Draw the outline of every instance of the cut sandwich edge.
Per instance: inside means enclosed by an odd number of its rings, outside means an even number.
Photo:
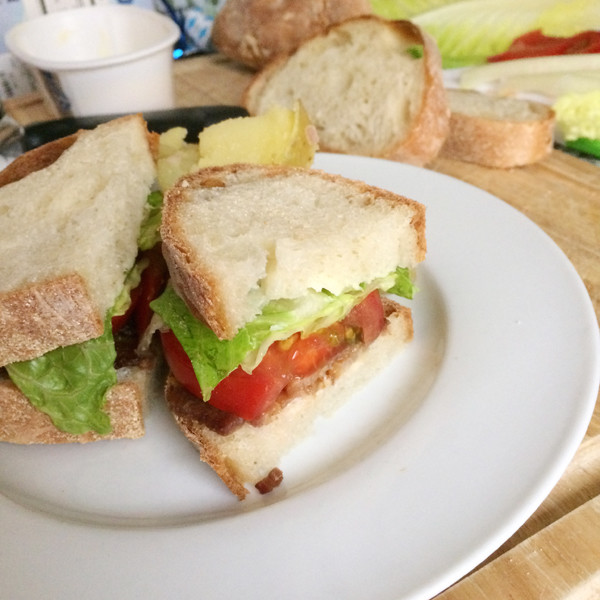
[[[119,382],[107,391],[104,408],[110,419],[112,430],[111,434],[101,435],[92,431],[82,434],[73,434],[62,431],[55,426],[49,416],[34,406],[9,378],[5,377],[0,378],[0,442],[24,445],[44,444],[51,445],[74,443],[82,444],[104,440],[129,439],[138,439],[145,435],[144,415],[151,382],[156,362],[152,357],[148,357],[137,364],[121,368],[117,372]]]
[[[294,395],[271,418],[267,417],[264,424],[258,426],[245,422],[230,435],[222,435],[213,431],[203,423],[186,414],[182,407],[188,402],[202,402],[184,390],[170,373],[165,390],[165,395],[169,409],[177,424],[186,437],[199,452],[201,460],[209,465],[239,500],[245,499],[249,492],[248,486],[255,486],[268,478],[273,471],[279,469],[279,462],[285,454],[310,434],[318,418],[323,417],[328,418],[355,392],[363,386],[412,340],[414,333],[411,310],[387,298],[384,303],[386,314],[386,325],[380,336],[369,345],[359,347],[323,369],[308,392]]]

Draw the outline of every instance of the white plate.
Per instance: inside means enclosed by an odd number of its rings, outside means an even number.
[[[354,157],[319,155],[315,165],[413,197],[427,205],[428,256],[417,277],[421,291],[412,304],[416,331],[415,341],[380,375],[284,461],[285,484],[267,497],[254,496],[240,504],[198,459],[194,450],[176,430],[157,397],[153,403],[144,440],[57,447],[0,446],[0,566],[1,596],[15,600],[28,598],[200,598],[371,599],[428,598],[450,585],[491,553],[520,526],[550,492],[576,450],[592,412],[598,388],[600,357],[597,321],[584,285],[562,252],[539,228],[499,199],[450,177],[397,163]]]

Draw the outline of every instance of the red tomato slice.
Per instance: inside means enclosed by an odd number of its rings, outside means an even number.
[[[161,342],[164,355],[170,370],[179,383],[190,393],[200,398],[202,397],[201,390],[190,360],[177,338],[172,331],[160,331]]]
[[[385,316],[380,293],[376,291],[371,293],[359,304],[353,308],[344,320],[344,324],[348,325],[356,329],[361,331],[362,340],[365,344],[369,344],[379,336],[385,324]]]
[[[141,292],[140,286],[138,286],[131,291],[131,297],[130,304],[128,308],[124,314],[120,315],[113,316],[111,320],[113,335],[122,329],[129,320],[133,314],[140,297]]]
[[[286,352],[280,350],[280,343],[275,343],[269,349],[260,364],[249,375],[240,366],[218,384],[211,394],[209,403],[217,408],[234,414],[250,421],[256,419],[270,408],[291,379],[291,375],[287,367],[287,359]]]
[[[162,293],[166,284],[168,277],[168,271],[162,253],[161,245],[159,244],[144,253],[149,260],[149,264],[143,272],[141,277],[139,297],[134,314],[134,320],[138,336],[142,335],[148,326],[153,315],[153,312],[149,305],[155,299]]]
[[[211,394],[209,403],[219,409],[233,413],[247,420],[254,420],[270,407],[290,380],[291,376],[287,368],[287,352],[282,350],[279,343],[275,343],[269,349],[260,364],[249,375],[240,366],[218,384]],[[198,398],[202,398],[202,393],[191,362],[180,343],[172,331],[163,331],[160,335],[165,358],[173,375],[186,390]]]
[[[497,62],[514,59],[561,55],[568,54],[593,53],[600,52],[600,32],[591,30],[582,32],[569,37],[546,36],[539,29],[525,34],[515,39],[506,51],[488,58],[488,62]]]
[[[301,378],[312,374],[338,354],[348,343],[346,336],[346,328],[341,322],[333,326],[304,338],[297,334],[286,343],[292,343],[286,354],[289,370],[294,377]]]
[[[600,31],[593,31],[585,31],[575,35],[571,39],[571,44],[567,51],[568,54],[599,53],[600,51]]]
[[[150,322],[153,312],[149,305],[151,301],[158,297],[164,288],[167,280],[167,270],[160,246],[159,244],[152,249],[144,252],[141,257],[149,259],[149,263],[142,273],[139,285],[131,291],[131,298],[130,305],[125,313],[112,318],[113,335],[117,333],[131,319],[133,320],[138,336],[142,335]]]
[[[283,342],[277,342],[272,345],[259,365],[249,375],[239,367],[218,384],[211,394],[209,403],[219,409],[233,413],[247,420],[255,420],[270,408],[287,385],[292,379],[305,377],[315,372],[330,361],[340,352],[359,337],[366,343],[370,343],[382,330],[385,320],[382,303],[378,292],[373,292],[341,322],[303,338],[298,333]],[[161,332],[161,339],[166,360],[173,375],[185,389],[199,398],[203,397],[190,360],[172,331]]]

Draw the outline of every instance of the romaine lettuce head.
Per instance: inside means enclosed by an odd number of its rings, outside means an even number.
[[[310,290],[303,298],[274,300],[268,303],[257,317],[243,328],[230,340],[220,340],[209,327],[195,318],[190,312],[185,303],[170,286],[150,306],[173,332],[190,359],[204,398],[208,402],[212,391],[225,377],[239,366],[249,373],[259,364],[272,343],[286,339],[298,332],[307,335],[329,326],[342,319],[371,292],[377,289],[411,298],[415,290],[409,269],[399,268],[389,275],[337,296],[325,291]]]
[[[437,43],[442,57],[444,68],[460,67],[485,63],[488,57],[506,50],[514,39],[528,32],[540,29],[547,35],[568,36],[587,29],[600,27],[600,13],[597,0],[572,0],[568,2],[564,0],[464,0],[459,2],[439,3],[439,7],[411,16],[414,22],[433,36]],[[398,0],[389,0],[392,4]],[[379,0],[378,5],[384,2]]]

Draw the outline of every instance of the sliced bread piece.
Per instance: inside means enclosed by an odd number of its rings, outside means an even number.
[[[216,15],[212,31],[212,40],[217,49],[223,54],[254,69],[260,69],[277,55],[290,53],[304,40],[324,31],[329,25],[360,15],[372,13],[369,0],[281,0],[274,2],[270,0],[228,0]]]
[[[228,434],[219,433],[213,430],[203,414],[203,402],[185,391],[172,376],[167,380],[166,394],[168,405],[179,427],[199,452],[201,460],[209,465],[241,501],[248,495],[247,486],[256,486],[263,494],[278,485],[283,475],[279,467],[281,459],[287,452],[310,434],[318,417],[328,417],[389,362],[391,356],[399,352],[413,338],[413,328],[410,310],[390,301],[385,301],[387,319],[385,328],[379,337],[368,346],[354,346],[351,352],[342,355],[319,374],[308,387],[296,391],[286,398],[284,406],[277,406],[260,426],[245,422]]]
[[[552,152],[555,120],[554,112],[551,107],[541,103],[522,99],[493,96],[470,90],[448,89],[448,99],[451,111],[449,134],[440,154],[442,156],[489,167],[502,168],[518,167],[539,161]]]
[[[3,258],[0,265],[0,365],[31,359],[57,347],[78,343],[102,334],[105,315],[123,288],[125,275],[133,265],[138,251],[137,240],[141,223],[147,212],[147,196],[156,177],[152,139],[140,114],[118,119],[28,153],[10,165],[0,179],[4,184],[0,189],[0,249]]]
[[[399,266],[412,268],[425,258],[425,209],[421,204],[387,191],[316,170],[279,166],[233,165],[208,168],[186,177],[166,194],[161,231],[163,250],[174,287],[196,317],[205,321],[220,339],[230,339],[271,300],[303,298],[309,289],[337,294],[393,272]]]
[[[262,114],[275,104],[291,108],[297,100],[301,101],[319,134],[321,151],[381,157],[419,165],[427,164],[436,157],[448,133],[449,113],[442,77],[441,58],[434,40],[417,26],[407,21],[387,21],[371,15],[355,18],[330,27],[327,31],[306,41],[291,55],[276,58],[254,77],[244,94],[243,103],[252,115]]]
[[[48,415],[34,407],[7,377],[0,375],[0,441],[18,444],[46,444],[85,443],[94,441],[116,439],[134,439],[142,437],[145,433],[144,420],[144,413],[154,362],[150,357],[133,365],[121,368],[117,371],[118,383],[108,391],[104,408],[110,418],[112,433],[105,435],[100,435],[92,431],[83,434],[75,435],[57,429]]]

